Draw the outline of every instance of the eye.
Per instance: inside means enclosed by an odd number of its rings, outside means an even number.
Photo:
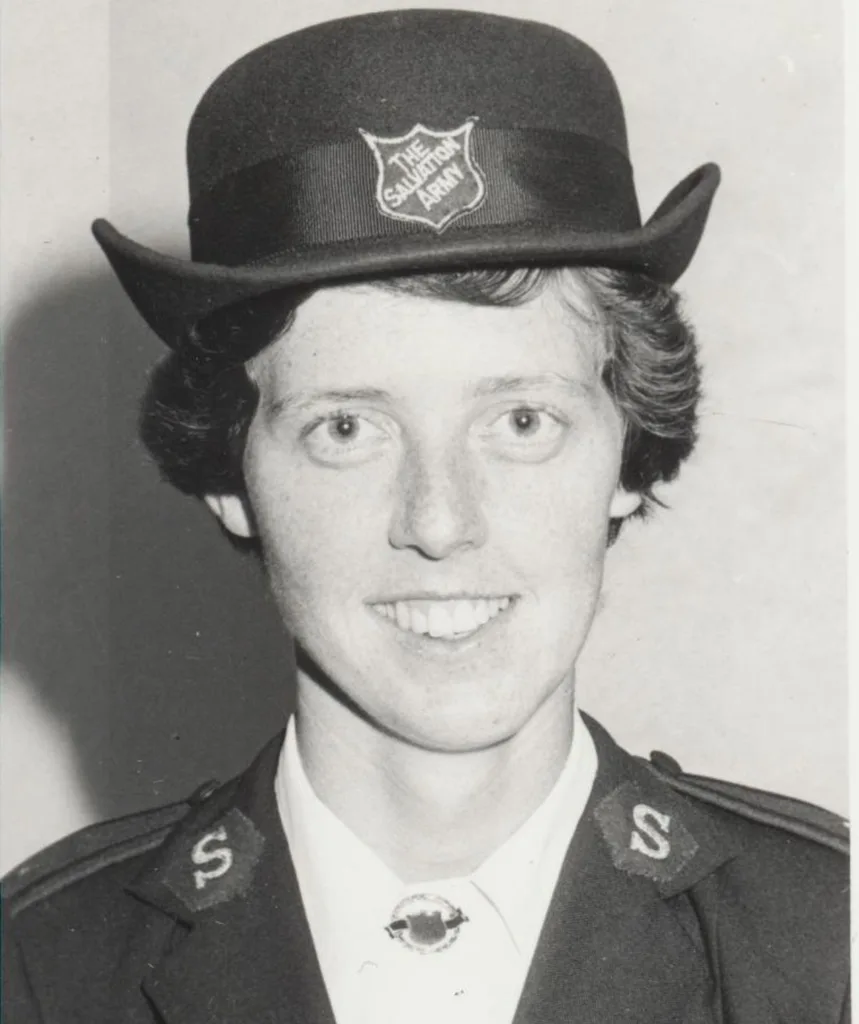
[[[482,432],[483,438],[493,450],[504,456],[524,461],[541,461],[554,455],[561,447],[569,426],[559,415],[546,409],[523,405],[508,410],[490,420]]]
[[[389,438],[389,434],[378,421],[364,413],[338,411],[317,419],[302,432],[302,440],[312,458],[325,464],[340,465],[358,463],[376,454]]]
[[[523,408],[514,410],[508,414],[511,428],[519,437],[529,437],[534,436],[539,433],[543,424],[542,415],[540,411],[527,408]]]
[[[337,414],[335,417],[328,420],[326,425],[329,436],[334,440],[338,442],[349,442],[357,439],[360,432],[360,422],[358,417],[353,414]]]

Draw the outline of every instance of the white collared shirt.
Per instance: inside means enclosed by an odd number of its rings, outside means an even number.
[[[278,810],[287,837],[320,966],[338,1024],[381,1024],[406,1019],[412,1024],[443,1020],[448,1024],[509,1024],[513,1017],[566,852],[590,794],[597,769],[597,750],[577,710],[572,745],[564,768],[550,793],[527,821],[470,876],[406,884],[318,799],[305,773],[298,750],[293,719],[289,722],[275,781]],[[405,897],[424,893],[442,897],[466,917],[453,942],[445,949],[421,954],[387,933],[394,909]]]

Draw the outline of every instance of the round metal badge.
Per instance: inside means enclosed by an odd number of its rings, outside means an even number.
[[[468,919],[463,912],[441,896],[430,894],[414,894],[400,901],[393,910],[391,923],[386,926],[387,933],[410,950],[423,954],[440,952],[453,944],[458,937],[462,926]]]

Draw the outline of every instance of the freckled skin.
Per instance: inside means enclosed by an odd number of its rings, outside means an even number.
[[[630,514],[639,499],[618,489],[623,424],[600,380],[596,327],[577,320],[552,290],[518,308],[493,308],[384,292],[369,286],[348,286],[319,291],[300,308],[293,328],[249,366],[260,390],[260,405],[248,435],[245,470],[254,527],[261,539],[274,595],[285,622],[309,657],[381,734],[428,751],[478,751],[515,738],[539,714],[548,730],[569,734],[574,666],[590,626],[600,592],[609,516]],[[510,610],[458,648],[406,634],[372,610],[371,603],[425,592],[517,596]],[[237,499],[217,508],[227,527],[248,534],[252,523]],[[299,694],[312,706],[319,685],[312,667],[299,675]],[[313,398],[321,392],[357,390],[358,397]],[[504,389],[486,390],[486,380],[505,379]],[[342,710],[330,725],[343,730]]]

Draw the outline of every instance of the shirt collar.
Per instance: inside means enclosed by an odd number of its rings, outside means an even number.
[[[532,956],[564,857],[590,795],[597,769],[597,751],[584,721],[576,709],[571,748],[563,768],[551,791],[531,816],[468,878],[433,880],[414,885],[406,884],[318,798],[305,772],[298,748],[294,717],[289,721],[274,782],[278,809],[294,863],[305,908],[322,963],[342,961],[352,949],[370,949],[383,931],[393,906],[407,893],[472,883],[494,907],[523,956]]]
[[[576,708],[571,749],[560,775],[547,796],[532,814],[472,875],[472,880],[496,907],[521,951],[533,953],[566,852],[590,796],[597,769],[597,753],[589,731]]]

